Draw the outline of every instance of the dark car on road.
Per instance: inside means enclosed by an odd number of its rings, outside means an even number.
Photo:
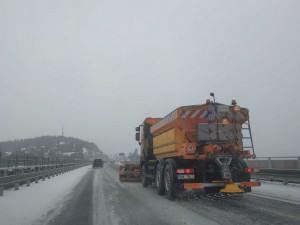
[[[94,159],[93,164],[93,168],[99,167],[103,167],[103,163],[102,159]]]

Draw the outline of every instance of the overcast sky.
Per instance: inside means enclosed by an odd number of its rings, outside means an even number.
[[[133,151],[138,146],[134,139],[135,127],[141,123],[145,117],[162,117],[181,105],[203,104],[209,96],[209,92],[214,91],[218,102],[229,104],[234,98],[241,106],[249,108],[254,142],[258,156],[273,156],[300,155],[299,139],[300,111],[300,0],[256,0],[248,1],[155,0],[150,1],[134,0],[63,0],[35,0],[0,0],[0,141],[35,137],[45,135],[60,135],[64,125],[66,136],[72,136],[95,142],[105,154]]]

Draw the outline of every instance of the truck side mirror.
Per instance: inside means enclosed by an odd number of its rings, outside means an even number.
[[[140,139],[140,133],[136,133],[135,137],[136,141],[138,141],[139,143]]]
[[[140,126],[137,126],[139,127],[136,127],[135,131],[136,129],[136,131],[140,131]]]

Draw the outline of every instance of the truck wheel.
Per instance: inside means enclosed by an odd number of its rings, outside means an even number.
[[[143,187],[147,187],[148,185],[146,177],[146,168],[145,163],[142,167],[142,172],[141,176],[142,184]]]
[[[164,182],[162,174],[162,168],[160,164],[158,164],[156,168],[155,174],[155,178],[157,190],[157,192],[159,195],[163,195],[165,191],[164,186]]]
[[[232,161],[230,166],[233,174],[232,175],[233,182],[245,182],[250,181],[250,173],[246,173],[245,170],[248,167],[246,163],[243,159],[239,158],[234,158]]]
[[[175,195],[176,195],[176,188],[174,184],[174,177],[173,170],[170,164],[171,163],[167,163],[165,167],[164,174],[164,179],[165,189],[166,197],[170,200],[174,199]]]

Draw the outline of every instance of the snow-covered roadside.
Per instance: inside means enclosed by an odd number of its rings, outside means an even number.
[[[293,202],[296,202],[300,204],[300,185],[294,184],[290,184],[284,185],[281,183],[273,182],[261,181],[261,186],[256,188],[252,188],[252,193],[255,195],[266,196],[272,198],[281,199]]]
[[[32,183],[30,187],[20,186],[20,191],[12,190],[4,191],[4,196],[0,198],[0,220],[2,225],[31,225],[40,219],[46,216],[47,212],[48,212],[52,209],[63,206],[62,204],[69,194],[87,172],[91,170],[91,166],[86,166],[52,178],[50,180],[46,179],[46,181],[40,181],[38,184]]]

